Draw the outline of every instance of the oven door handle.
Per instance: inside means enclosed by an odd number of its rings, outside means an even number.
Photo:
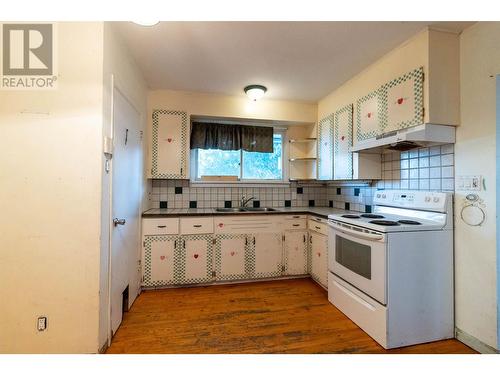
[[[379,241],[384,239],[384,236],[381,234],[376,234],[361,232],[350,229],[348,229],[344,227],[335,227],[334,229],[336,230],[352,236],[355,237],[362,239],[374,241]]]

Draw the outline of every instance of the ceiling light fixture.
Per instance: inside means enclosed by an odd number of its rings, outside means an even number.
[[[157,25],[161,21],[157,20],[139,20],[137,21],[131,21],[134,23],[138,25],[143,26],[149,27]]]
[[[260,85],[249,85],[244,88],[244,91],[249,98],[254,101],[256,101],[261,98],[263,97],[267,90],[266,86]]]

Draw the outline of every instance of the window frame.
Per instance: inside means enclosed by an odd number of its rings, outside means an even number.
[[[207,185],[214,185],[218,186],[225,185],[229,186],[232,185],[263,185],[267,184],[272,185],[277,185],[281,184],[288,185],[290,184],[289,180],[288,159],[288,141],[286,128],[274,128],[273,134],[281,134],[282,146],[282,179],[246,179],[240,178],[236,181],[203,181],[197,177],[198,175],[198,149],[191,149],[191,160],[190,164],[191,168],[190,181],[192,184]],[[243,150],[240,150],[240,176],[243,176]]]

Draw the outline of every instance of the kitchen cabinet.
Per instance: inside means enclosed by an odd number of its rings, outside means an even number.
[[[328,236],[319,233],[311,230],[309,240],[310,238],[310,273],[312,278],[321,285],[327,289],[328,259]]]
[[[353,155],[351,150],[353,138],[353,106],[350,104],[335,112],[334,119],[334,126],[333,169],[333,180],[353,180]]]
[[[317,142],[318,146],[317,166],[317,180],[333,180],[333,139],[334,119],[334,115],[331,114],[322,119],[318,123],[318,138]]]
[[[144,262],[143,281],[142,285],[145,287],[154,287],[178,284],[180,279],[179,266],[179,260],[178,247],[179,237],[176,235],[160,235],[156,236],[145,236],[143,244],[144,246]]]
[[[205,234],[203,235],[189,235],[181,236],[179,240],[179,264],[179,278],[180,278],[179,282],[183,284],[203,283],[212,282],[213,258],[213,251],[212,247],[213,243],[213,235],[209,234]]]
[[[253,264],[253,273],[252,277],[256,278],[277,277],[282,275],[282,255],[283,250],[282,237],[282,232],[271,232],[269,233],[256,233],[252,238],[253,255],[250,263]]]
[[[189,127],[187,113],[183,111],[173,110],[153,110],[152,117],[151,142],[150,149],[151,158],[148,178],[169,179],[189,179],[188,166],[189,149],[188,142]]]
[[[307,261],[308,247],[308,230],[291,230],[284,232],[284,271],[285,275],[303,275],[308,273]]]
[[[247,234],[225,233],[223,234],[215,234],[215,268],[216,280],[219,281],[240,280],[248,278],[250,271],[250,265],[249,254],[250,250],[249,245],[249,237]]]

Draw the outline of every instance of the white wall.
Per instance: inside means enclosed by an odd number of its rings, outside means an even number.
[[[482,227],[471,227],[459,220],[459,213],[467,191],[457,191],[455,197],[456,211],[455,249],[456,257],[456,326],[461,330],[492,347],[499,348],[497,340],[497,294],[496,243],[497,239],[495,223],[496,184],[495,141],[496,134],[495,121],[495,78],[489,77],[500,73],[500,23],[480,22],[465,30],[460,37],[460,56],[461,70],[460,74],[461,94],[461,125],[457,130],[457,139],[455,151],[456,163],[455,175],[483,175],[487,189],[478,193],[486,205],[487,219]]]
[[[113,87],[119,90],[130,102],[142,116],[141,131],[145,130],[146,117],[147,87],[141,73],[120,37],[115,31],[113,23],[105,22],[104,27],[104,67],[103,82],[104,88],[103,117],[104,121],[103,130],[103,136],[113,137],[112,120],[112,99]],[[99,287],[100,296],[99,313],[99,348],[103,347],[107,342],[109,330],[108,309],[109,287],[108,278],[109,256],[109,235],[111,218],[110,213],[110,195],[111,171],[108,175],[103,168],[102,175],[102,200],[101,243]],[[146,194],[146,181],[144,177],[143,184],[142,208],[147,209]],[[147,147],[146,135],[144,131],[143,149]],[[105,162],[104,156],[101,151],[101,164]],[[135,299],[135,295],[130,295],[130,304]],[[144,162],[148,152],[144,152]],[[144,176],[144,170],[140,172]]]
[[[66,352],[80,353],[95,352],[98,346],[99,304],[99,249],[101,185],[102,85],[102,67],[103,25],[99,23],[58,23],[58,57],[59,70],[58,89],[51,91],[0,91],[0,256],[0,352],[41,352],[45,353]],[[48,329],[42,333],[36,331],[36,318],[42,315],[48,317]]]

